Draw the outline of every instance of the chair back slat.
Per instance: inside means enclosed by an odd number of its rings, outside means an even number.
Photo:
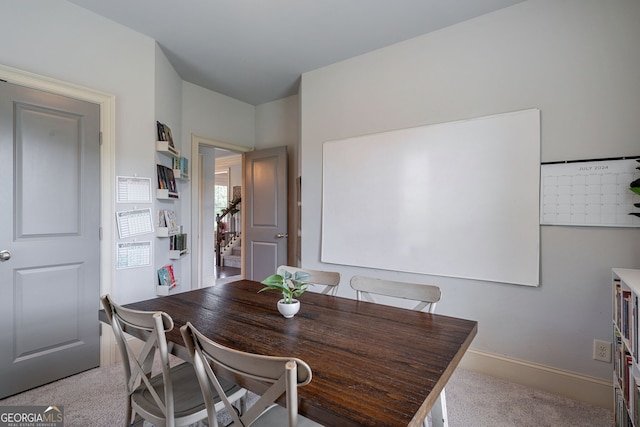
[[[370,302],[376,302],[372,295],[380,295],[410,300],[419,302],[413,309],[419,311],[427,308],[430,313],[435,312],[436,303],[441,299],[441,291],[438,286],[430,285],[426,285],[381,279],[362,276],[353,276],[350,282],[351,287],[356,291],[358,300],[362,300]]]

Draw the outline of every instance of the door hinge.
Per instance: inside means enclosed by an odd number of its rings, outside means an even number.
[[[101,147],[103,143],[103,139],[102,136],[103,136],[102,132],[99,132],[99,144]]]
[[[99,240],[102,241],[103,237],[103,228],[101,227],[99,227]]]

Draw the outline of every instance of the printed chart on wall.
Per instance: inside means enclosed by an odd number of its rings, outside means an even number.
[[[640,195],[632,190],[640,176],[640,163],[638,158],[623,158],[586,161],[559,162],[542,164],[541,171],[541,192],[540,217],[542,225],[604,226],[619,227],[640,227]]]
[[[117,223],[118,227],[119,236],[121,239],[141,234],[154,233],[151,217],[151,208],[146,208],[144,209],[138,209],[116,212]]]

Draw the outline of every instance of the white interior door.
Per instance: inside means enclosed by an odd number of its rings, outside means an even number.
[[[0,172],[0,197],[3,207],[0,214],[0,321],[0,398],[20,392],[99,365],[99,326],[97,312],[100,284],[100,243],[99,238],[100,216],[100,186],[99,105],[23,87],[0,81],[0,158],[4,160]]]
[[[275,273],[279,265],[285,265],[287,261],[287,198],[287,154],[286,147],[282,146],[245,153],[243,157],[244,188],[243,205],[243,245],[244,273],[245,278],[260,281]]]

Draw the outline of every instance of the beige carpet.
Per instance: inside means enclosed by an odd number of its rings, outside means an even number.
[[[613,413],[607,410],[467,370],[457,369],[446,388],[449,427],[563,427],[567,426],[584,427],[608,427],[613,425]],[[0,401],[0,406],[31,405],[63,405],[66,427],[108,427],[123,425],[124,413],[123,387],[124,381],[120,365],[91,370]]]
[[[457,369],[446,388],[447,407],[450,427],[574,427],[609,427],[614,425],[613,412],[605,409],[546,392],[468,370]]]

